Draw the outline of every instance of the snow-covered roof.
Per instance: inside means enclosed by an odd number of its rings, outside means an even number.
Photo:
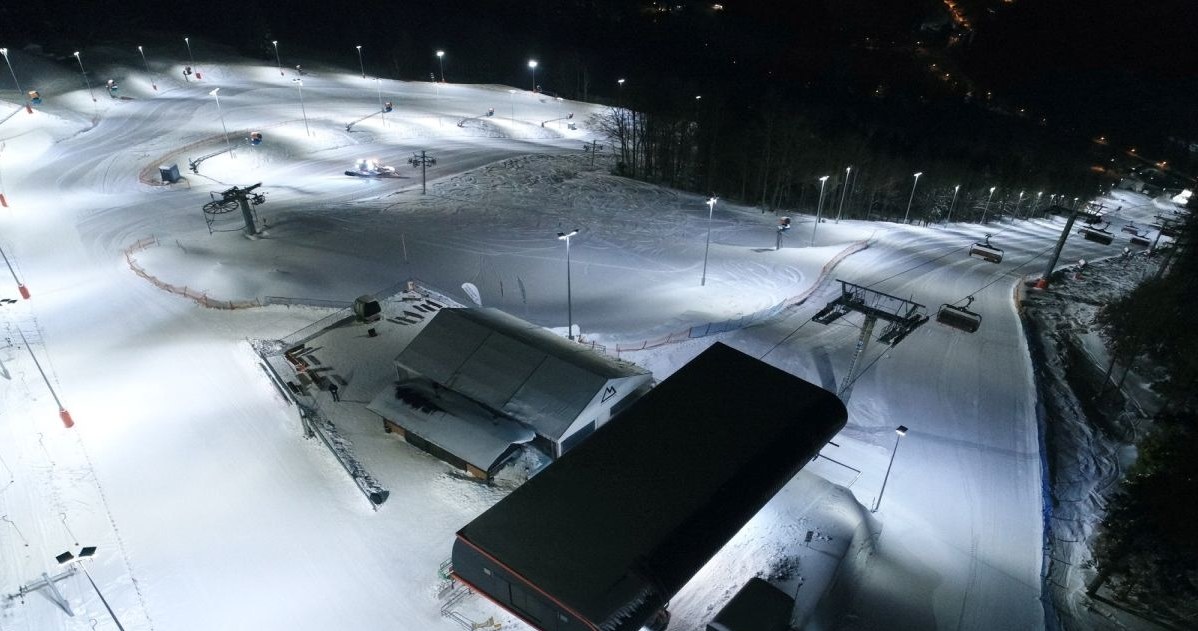
[[[368,409],[412,432],[479,469],[488,472],[506,456],[512,445],[526,443],[535,437],[534,432],[518,423],[487,411],[476,404],[452,392],[437,388],[430,382],[413,381],[384,389],[367,405]]]
[[[532,426],[539,434],[557,440],[569,426],[610,380],[645,374],[643,369],[607,357],[553,334],[538,326],[492,308],[476,309],[442,309],[395,360],[399,366]]]

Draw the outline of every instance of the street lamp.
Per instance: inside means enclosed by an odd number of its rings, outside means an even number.
[[[272,40],[272,44],[273,44],[276,55],[276,59],[280,76],[285,76],[283,71],[281,67],[281,59],[279,53],[278,44],[277,40]]]
[[[997,187],[991,187],[989,190],[989,194],[985,205],[983,214],[982,219],[982,223],[985,224],[989,206],[993,195]]]
[[[104,605],[110,616],[120,631],[125,631],[123,627],[105,598],[83,564],[82,560],[94,556],[97,549],[94,545],[81,548],[77,556],[69,551],[65,552],[55,557],[59,564],[65,565],[71,563],[81,569]]]
[[[157,87],[153,77],[153,74],[149,66],[142,46],[138,45],[139,52],[143,59],[143,64],[146,66],[147,74],[150,78],[152,87],[156,92]]]
[[[356,45],[355,47],[357,51],[359,59],[360,65],[360,69],[362,74],[362,78],[365,79],[366,77],[364,70],[364,64],[362,54],[362,45]]]
[[[445,83],[443,60],[445,53],[443,50],[437,50],[435,54],[438,59],[439,64],[440,72],[441,83]]]
[[[535,60],[529,60],[528,65],[531,71],[532,77],[533,93],[537,92],[536,78],[536,69],[539,63]]]
[[[947,215],[946,220],[946,224],[951,222],[951,216],[959,191],[960,185],[954,185],[954,192]]]
[[[825,175],[817,179],[820,181],[820,194],[817,206],[817,213],[812,233],[811,241],[810,245],[814,247],[816,234],[820,220],[822,207],[822,201],[824,196],[826,181],[830,176]]]
[[[22,89],[16,76],[8,56],[8,48],[0,48],[0,55],[3,55],[8,66],[18,92],[22,95],[25,107],[28,113],[32,114],[33,112],[31,105],[28,100],[28,96]]]
[[[1032,213],[1029,213],[1030,215],[1039,210],[1040,203],[1042,196],[1042,191],[1037,192],[1036,199],[1033,204]]]
[[[851,172],[851,166],[846,168],[846,176],[844,184],[842,188],[842,196],[838,210],[836,221],[837,224],[840,221],[847,192],[849,179]]]
[[[306,116],[306,108],[305,108],[302,90],[303,82],[301,78],[293,78],[292,80],[297,86],[303,116],[305,125],[306,136],[310,136],[310,130],[308,124],[308,120]]]
[[[922,175],[922,172],[915,172],[914,175],[914,181],[907,208],[904,220],[904,224],[908,222],[909,216],[910,211],[913,200],[913,198],[916,188],[918,182],[918,178]]]
[[[625,82],[624,78],[617,79],[618,89],[618,108],[622,110],[622,89]]]
[[[567,233],[558,233],[558,239],[566,242],[567,283],[568,326],[568,339],[573,340],[572,315],[571,275],[570,270],[570,238],[580,233],[577,228]]]
[[[380,110],[380,115],[382,122],[382,126],[386,129],[386,122],[385,118],[386,110],[381,95],[381,78],[377,77],[375,78],[376,84],[376,89],[378,97]]]
[[[718,200],[718,198],[714,196],[705,201],[709,208],[709,216],[707,224],[707,234],[704,259],[701,281],[701,286],[705,286],[705,280],[710,242],[712,217],[714,206]]]
[[[879,508],[885,489],[897,449],[899,442],[906,434],[909,429],[905,426],[901,425],[896,428],[896,440],[884,478],[883,483],[876,502],[870,512],[876,512]]]
[[[190,48],[189,37],[184,37],[185,44],[187,48],[189,57],[190,63],[197,80],[202,79],[202,77],[194,60],[192,53],[192,49]]]
[[[88,79],[83,65],[81,60],[81,56],[79,51],[75,51],[73,54],[76,58],[80,66],[82,75],[89,90],[93,102],[97,102],[89,80]]]
[[[1017,202],[1013,213],[1016,218],[1020,217],[1019,216],[1019,209],[1021,205],[1022,199],[1024,195],[1024,190],[1020,190],[1017,198]]]
[[[219,93],[220,88],[218,87],[212,90],[209,94],[215,97],[216,104],[218,108],[218,115],[220,117],[228,151],[231,157],[236,157],[230,142],[225,121],[223,117],[223,111],[220,106]]]

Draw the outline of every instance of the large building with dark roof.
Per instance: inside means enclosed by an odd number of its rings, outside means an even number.
[[[452,554],[454,576],[543,631],[634,631],[667,603],[671,597],[844,426],[848,413],[834,394],[718,342],[643,396],[588,439],[457,532]]]

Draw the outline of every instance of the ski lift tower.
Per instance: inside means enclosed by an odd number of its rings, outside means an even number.
[[[849,369],[837,393],[841,400],[847,403],[855,377],[860,358],[864,353],[871,339],[876,323],[879,319],[888,323],[877,340],[892,347],[930,319],[923,305],[838,279],[842,288],[841,295],[829,303],[812,317],[812,321],[827,325],[852,312],[862,313],[865,318]]]
[[[251,209],[251,205],[255,207],[265,202],[265,194],[252,192],[263,184],[259,183],[244,188],[234,187],[222,192],[218,200],[214,195],[212,201],[204,205],[203,209],[210,233],[214,231],[212,226],[218,215],[224,214],[240,208],[245,224],[245,232],[249,237],[259,234],[256,225],[255,212]]]

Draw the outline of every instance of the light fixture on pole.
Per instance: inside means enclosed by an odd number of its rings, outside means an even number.
[[[624,78],[617,79],[618,91],[618,108],[622,109],[622,89],[625,82]]]
[[[138,45],[139,52],[143,59],[143,64],[145,65],[147,73],[151,81],[152,88],[157,92],[157,87],[147,60],[142,46]]]
[[[1074,205],[1073,203],[1073,208],[1075,211],[1078,207],[1079,197],[1074,197],[1073,199]]]
[[[97,549],[94,545],[81,548],[77,556],[69,551],[60,554],[56,558],[59,564],[65,565],[70,563],[81,569],[103,604],[119,630],[124,631],[124,628],[117,617],[109,604],[88,572],[82,561],[95,555]]]
[[[26,110],[30,114],[34,113],[28,99],[28,95],[23,91],[16,76],[8,56],[8,48],[0,48],[0,54],[4,57],[14,81],[17,90],[22,96]]]
[[[986,222],[988,210],[992,197],[997,187],[991,187],[989,190],[989,194],[985,205],[981,223],[985,224]]]
[[[529,60],[528,65],[531,71],[532,79],[533,92],[536,93],[537,91],[536,76],[536,69],[539,63],[535,60]]]
[[[946,223],[951,223],[951,218],[952,212],[955,205],[955,202],[958,196],[960,185],[954,185],[954,192],[947,215],[946,219]]]
[[[27,287],[20,281],[2,248],[0,248],[0,257],[2,257],[13,278],[14,282],[16,282],[19,294],[21,295],[23,299],[30,299],[30,293]]]
[[[701,286],[705,286],[705,280],[710,242],[712,218],[714,206],[718,200],[718,198],[712,195],[706,202],[709,208],[709,215],[707,225],[707,233],[703,267],[701,279]]]
[[[919,178],[922,174],[922,172],[915,172],[914,175],[914,181],[912,189],[907,207],[906,212],[904,219],[904,224],[908,223],[910,210],[912,205],[914,195]]]
[[[305,131],[307,136],[311,136],[308,124],[308,120],[306,116],[306,109],[304,103],[302,88],[303,84],[303,79],[295,78],[291,80],[297,85],[301,107],[301,109],[305,125]]]
[[[813,227],[810,245],[813,246],[815,245],[816,232],[821,218],[822,202],[824,195],[826,182],[830,176],[826,175],[819,178],[818,179],[820,183],[820,193],[817,205],[817,213]]]
[[[64,407],[57,394],[45,373],[40,363],[29,344],[21,329],[17,326],[17,330],[24,346],[27,350],[52,397],[59,408],[59,416],[65,428],[69,429],[74,426],[74,422],[68,410]]]
[[[196,78],[198,80],[202,79],[202,76],[197,67],[193,57],[192,52],[189,41],[189,37],[184,37],[185,44],[188,52],[190,63]]]
[[[272,40],[272,44],[273,44],[276,55],[276,59],[279,72],[281,76],[285,76],[284,72],[281,67],[281,59],[279,53],[278,43],[277,40]]]
[[[214,96],[218,110],[218,116],[220,117],[228,151],[231,157],[235,157],[234,152],[229,137],[219,98],[219,86],[211,91],[210,90],[209,95]]]
[[[1033,215],[1039,208],[1042,196],[1042,191],[1037,192],[1035,203],[1034,201],[1033,205],[1032,210],[1028,215]]]
[[[443,60],[445,53],[443,50],[437,50],[435,54],[438,59],[439,64],[440,72],[441,83],[445,83]]]
[[[1024,190],[1020,190],[1017,198],[1017,202],[1014,210],[1012,215],[1016,218],[1019,218],[1019,209],[1021,205],[1022,199],[1024,195]]]
[[[839,223],[842,215],[845,199],[847,193],[850,175],[851,175],[851,166],[846,168],[846,175],[844,183],[842,187],[842,197],[840,201],[836,222]]]
[[[81,73],[84,79],[87,86],[93,102],[97,101],[94,95],[91,84],[87,77],[86,72],[83,65],[81,60],[81,56],[79,51],[75,51],[73,54],[76,58],[78,62],[81,69]]]
[[[577,228],[567,233],[558,233],[558,239],[566,242],[567,283],[568,330],[568,339],[573,340],[572,313],[571,273],[570,266],[570,238],[580,233]]]
[[[893,463],[899,442],[907,433],[908,428],[900,424],[896,429],[896,440],[884,478],[883,483],[876,502],[870,512],[875,512],[879,509]]]
[[[376,84],[376,89],[378,97],[380,110],[380,115],[382,122],[382,126],[386,129],[386,119],[385,121],[386,108],[383,102],[381,94],[381,78],[377,77],[375,78]]]
[[[365,79],[366,75],[364,69],[364,64],[362,54],[362,45],[356,45],[355,47],[357,51],[359,59],[360,65],[360,70],[362,74],[362,78]]]

